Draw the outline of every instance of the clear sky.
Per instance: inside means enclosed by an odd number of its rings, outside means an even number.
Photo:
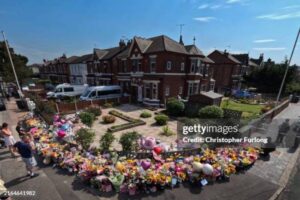
[[[64,53],[68,56],[91,53],[93,48],[106,48],[118,45],[120,38],[132,38],[133,36],[150,37],[163,34],[177,40],[179,39],[179,24],[183,24],[183,37],[185,44],[192,44],[194,35],[196,39],[196,45],[207,54],[216,48],[222,50],[226,49],[233,53],[245,53],[249,52],[251,57],[257,57],[263,52],[266,58],[270,57],[279,62],[283,60],[285,56],[290,55],[297,31],[300,26],[300,0],[146,0],[44,0],[0,0],[0,30],[4,30],[11,46],[19,53],[26,55],[31,63],[42,62],[42,58],[51,59]],[[300,64],[300,41],[295,53],[293,63]]]

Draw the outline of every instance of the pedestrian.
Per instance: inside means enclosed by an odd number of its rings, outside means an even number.
[[[26,166],[27,174],[29,176],[32,178],[36,176],[38,174],[35,174],[33,170],[37,163],[33,155],[34,147],[31,142],[31,139],[29,135],[25,135],[21,138],[23,139],[14,144],[14,150],[19,152],[18,153],[21,155],[22,159]]]
[[[282,143],[283,140],[290,128],[289,119],[286,119],[279,127],[279,129],[278,134],[276,142],[279,144]]]
[[[10,154],[11,152],[12,157],[15,157],[16,155],[13,150],[13,146],[15,143],[16,142],[13,136],[11,131],[10,130],[9,131],[8,124],[4,122],[2,125],[2,129],[1,132],[3,136],[5,141],[5,145],[9,148]]]

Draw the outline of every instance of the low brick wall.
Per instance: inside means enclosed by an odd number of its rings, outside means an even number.
[[[76,111],[83,110],[91,106],[101,106],[106,103],[118,103],[123,104],[132,102],[131,101],[130,96],[123,96],[123,97],[112,99],[95,100],[91,101],[78,101],[70,103],[63,102],[57,103],[57,108],[56,108],[59,113],[75,113]]]
[[[256,131],[263,123],[267,123],[271,122],[273,118],[283,111],[283,110],[289,106],[289,100],[286,100],[274,108],[267,112],[263,114],[260,118],[252,120],[249,124],[242,128],[242,133],[244,136],[248,136],[250,137],[252,132]]]

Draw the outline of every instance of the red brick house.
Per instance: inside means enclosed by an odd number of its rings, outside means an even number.
[[[71,56],[68,59],[64,53],[62,56],[53,60],[48,61],[44,60],[43,66],[40,68],[40,72],[41,78],[48,79],[55,83],[68,83],[70,82],[69,77],[70,75],[69,64],[73,61],[79,57],[75,56]]]
[[[233,89],[239,89],[241,88],[242,76],[244,72],[242,63],[236,58],[225,50],[226,51],[222,51],[216,50],[211,53],[207,56],[214,62],[211,66],[213,67],[213,77],[215,81],[215,91],[220,92],[218,93],[223,93],[227,91],[231,91]]]
[[[214,88],[214,82],[211,78],[212,72],[210,68],[210,64],[213,63],[209,58],[205,57],[203,53],[194,45],[185,46],[182,44],[166,36],[163,35],[146,39],[146,38],[135,37],[128,43],[127,48],[117,55],[115,59],[117,64],[116,71],[117,71],[114,82],[122,86],[124,90],[132,95],[132,99],[138,102],[142,102],[149,105],[160,105],[165,103],[167,98],[180,96],[183,98],[187,98],[191,95],[197,94],[202,90],[207,91]]]

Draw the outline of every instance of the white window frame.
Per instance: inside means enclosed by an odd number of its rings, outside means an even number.
[[[169,96],[170,94],[170,88],[171,87],[167,86],[165,88],[165,96]]]
[[[185,69],[185,63],[183,62],[181,62],[181,71],[184,71]]]
[[[181,86],[180,85],[178,94],[181,95],[183,94],[183,86]]]
[[[211,81],[210,84],[210,91],[214,91],[215,85],[215,81]]]
[[[172,62],[171,61],[167,61],[167,67],[166,67],[168,71],[170,71],[172,67]]]

